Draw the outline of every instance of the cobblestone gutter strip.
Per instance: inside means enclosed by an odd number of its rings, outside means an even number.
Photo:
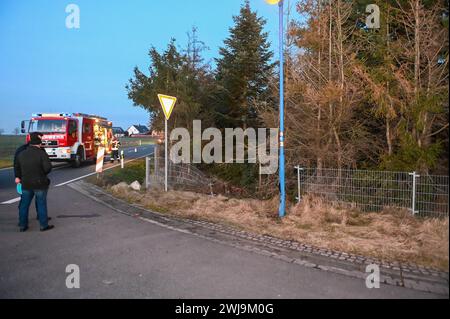
[[[394,285],[449,296],[449,280],[448,272],[444,272],[428,267],[408,263],[388,262],[362,256],[322,248],[294,241],[285,240],[266,235],[259,235],[236,229],[232,227],[205,221],[177,218],[150,211],[138,205],[133,205],[115,197],[96,186],[82,181],[67,185],[68,186],[120,213],[134,217],[178,231],[192,234],[199,237],[231,246],[300,265],[358,278],[365,280],[368,275],[365,271],[368,264],[377,264],[380,268],[381,282],[390,285]]]

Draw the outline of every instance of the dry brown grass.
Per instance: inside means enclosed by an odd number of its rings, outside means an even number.
[[[448,271],[449,243],[449,219],[418,219],[411,216],[409,212],[400,210],[386,210],[380,213],[361,213],[354,209],[329,204],[320,199],[306,196],[299,205],[290,207],[286,217],[281,220],[277,216],[278,206],[278,198],[272,200],[240,199],[229,198],[221,195],[212,197],[207,195],[190,192],[172,191],[168,193],[153,191],[147,193],[131,191],[124,183],[109,188],[112,193],[131,202],[140,204],[150,209],[182,217],[206,220],[231,225],[248,231],[296,241],[330,249],[368,256],[388,261],[411,262]]]

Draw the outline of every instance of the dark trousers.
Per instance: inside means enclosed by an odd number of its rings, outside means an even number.
[[[47,202],[47,195],[48,189],[42,190],[24,190],[23,188],[22,192],[21,199],[19,207],[19,226],[22,228],[28,227],[28,220],[29,208],[34,196],[36,197],[36,207],[41,229],[48,227]]]
[[[113,162],[117,159],[119,162],[119,150],[112,150],[111,158],[111,162]]]
[[[37,219],[39,219],[38,213],[36,212],[38,212],[38,208],[37,201],[35,201],[36,216]],[[20,207],[21,201],[19,201],[18,209],[20,210]]]

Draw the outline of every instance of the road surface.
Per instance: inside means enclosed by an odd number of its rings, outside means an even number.
[[[83,164],[82,167],[75,169],[68,164],[63,162],[64,163],[54,163],[54,168],[49,175],[51,182],[51,188],[60,187],[74,180],[94,174],[95,166],[91,163],[88,162]],[[0,169],[0,205],[11,204],[17,203],[19,199],[14,182],[14,174],[12,168],[7,168],[5,169]],[[124,149],[125,162],[127,161],[147,155],[153,152],[153,145],[146,145],[134,147]],[[110,164],[109,161],[105,160],[104,169],[106,170],[114,166],[118,166],[117,162],[114,164]]]
[[[383,284],[379,289],[367,289],[364,280],[300,266],[200,238],[193,235],[120,214],[68,187],[65,183],[92,173],[94,165],[87,165],[77,169],[62,166],[51,173],[52,185],[49,194],[49,215],[53,217],[51,223],[57,227],[49,232],[39,232],[39,224],[35,219],[34,204],[30,212],[30,230],[19,234],[17,224],[17,202],[0,205],[0,298],[295,298],[443,298],[437,295]],[[0,202],[8,202],[16,197],[11,170],[1,170],[0,175]],[[66,267],[70,264],[76,264],[80,270],[80,288],[70,289],[66,287]],[[138,148],[138,153],[129,152],[127,158],[143,156],[153,151],[151,146]]]

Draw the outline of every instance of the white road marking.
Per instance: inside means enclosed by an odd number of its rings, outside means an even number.
[[[12,204],[16,202],[20,201],[20,199],[22,198],[18,197],[1,203],[0,204]]]

